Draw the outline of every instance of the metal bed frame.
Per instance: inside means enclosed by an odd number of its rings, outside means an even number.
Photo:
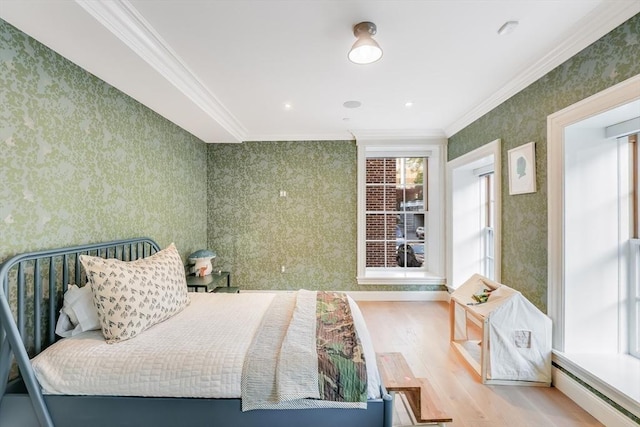
[[[147,238],[131,239],[40,251],[14,256],[3,263],[0,268],[0,425],[17,427],[46,426],[82,427],[115,426],[149,427],[201,426],[268,427],[294,426],[317,427],[333,425],[347,425],[351,427],[392,427],[393,399],[382,386],[380,399],[369,399],[367,409],[328,409],[264,410],[242,412],[240,399],[155,398],[145,397],[43,395],[29,360],[56,341],[55,326],[63,295],[69,283],[81,284],[86,281],[78,256],[84,254],[129,261],[146,257],[160,250],[156,242]],[[16,299],[16,307],[11,308],[10,296]],[[32,304],[31,312],[26,308]]]

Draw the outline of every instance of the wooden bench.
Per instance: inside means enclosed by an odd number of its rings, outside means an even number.
[[[383,384],[388,392],[399,392],[404,394],[415,417],[417,423],[424,424],[443,424],[448,422],[452,422],[452,417],[448,416],[443,410],[443,406],[431,384],[424,378],[416,378],[407,363],[402,353],[393,352],[395,353],[377,353],[377,362]]]

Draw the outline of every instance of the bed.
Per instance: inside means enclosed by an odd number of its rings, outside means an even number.
[[[64,323],[60,313],[67,313],[73,284],[84,285],[89,279],[93,290],[101,284],[102,271],[87,263],[134,266],[143,270],[165,252],[152,239],[140,238],[35,252],[14,256],[0,267],[0,426],[226,426],[243,427],[347,425],[351,427],[392,427],[392,399],[380,382],[373,351],[361,314],[352,300],[337,293],[300,291],[293,293],[190,294],[170,297],[167,305],[158,303],[158,319],[147,326],[128,317],[135,309],[122,309],[124,319],[111,316],[99,331],[80,327],[86,323],[75,318],[70,337],[62,339],[56,334]],[[299,343],[298,338],[310,338],[301,325],[309,325],[316,308],[324,305],[352,312],[356,334],[345,333],[344,327],[336,328],[343,335],[360,337],[350,352],[360,369],[353,400],[340,396],[334,401],[327,389],[337,380],[325,378],[326,372],[302,369],[320,365],[306,354],[319,355]],[[124,297],[114,298],[94,292],[100,321],[131,302]],[[321,395],[310,395],[307,387],[314,382]],[[284,329],[274,327],[286,319],[292,319]],[[183,304],[172,312],[166,308]],[[348,379],[348,369],[339,374]],[[142,301],[135,292],[129,297]],[[270,345],[272,341],[280,342],[276,348]]]

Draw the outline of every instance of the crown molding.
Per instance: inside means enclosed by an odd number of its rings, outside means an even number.
[[[356,138],[376,139],[403,138],[448,138],[492,110],[615,28],[634,15],[640,13],[640,2],[605,1],[571,29],[565,41],[559,45],[540,60],[528,67],[518,76],[443,130],[405,130],[397,131],[375,130],[354,130],[340,134],[315,135],[303,134],[259,134],[251,135],[240,122],[199,79],[128,0],[116,0],[105,2],[82,0],[74,1],[120,40],[204,112],[236,140],[230,142],[254,141],[301,140],[352,140]]]
[[[389,130],[386,129],[382,130],[350,130],[354,138],[362,140],[392,140],[425,139],[442,139],[447,137],[443,130],[437,129],[426,129],[404,130]]]
[[[203,83],[197,77],[165,41],[134,7],[128,0],[122,0],[103,2],[83,0],[75,0],[77,4],[92,16],[189,99],[239,142],[244,140],[248,132],[241,124]]]
[[[393,140],[397,141],[416,140],[443,140],[447,138],[442,130],[434,129],[423,129],[419,130],[353,130],[336,133],[327,133],[313,134],[309,133],[295,134],[252,134],[247,136],[244,141],[250,142],[269,141],[353,141],[357,139],[364,140]]]
[[[305,141],[353,141],[355,138],[350,132],[346,131],[345,132],[331,133],[321,133],[315,134],[311,133],[291,134],[275,134],[259,133],[247,135],[243,142],[256,142],[279,141],[296,141],[300,142]]]
[[[615,2],[603,2],[588,15],[571,28],[567,33],[567,38],[553,50],[530,66],[524,69],[526,70],[473,109],[445,128],[446,136],[450,137],[492,110],[542,77],[626,21],[640,12],[640,2]]]

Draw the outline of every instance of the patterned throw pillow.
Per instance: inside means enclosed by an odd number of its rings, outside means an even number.
[[[153,325],[163,321],[177,313],[189,304],[184,266],[173,242],[169,247],[149,257],[129,262],[84,255],[80,255],[80,260],[86,271],[89,284],[93,294],[93,300],[97,309],[103,335],[108,343],[123,341],[134,337]]]

